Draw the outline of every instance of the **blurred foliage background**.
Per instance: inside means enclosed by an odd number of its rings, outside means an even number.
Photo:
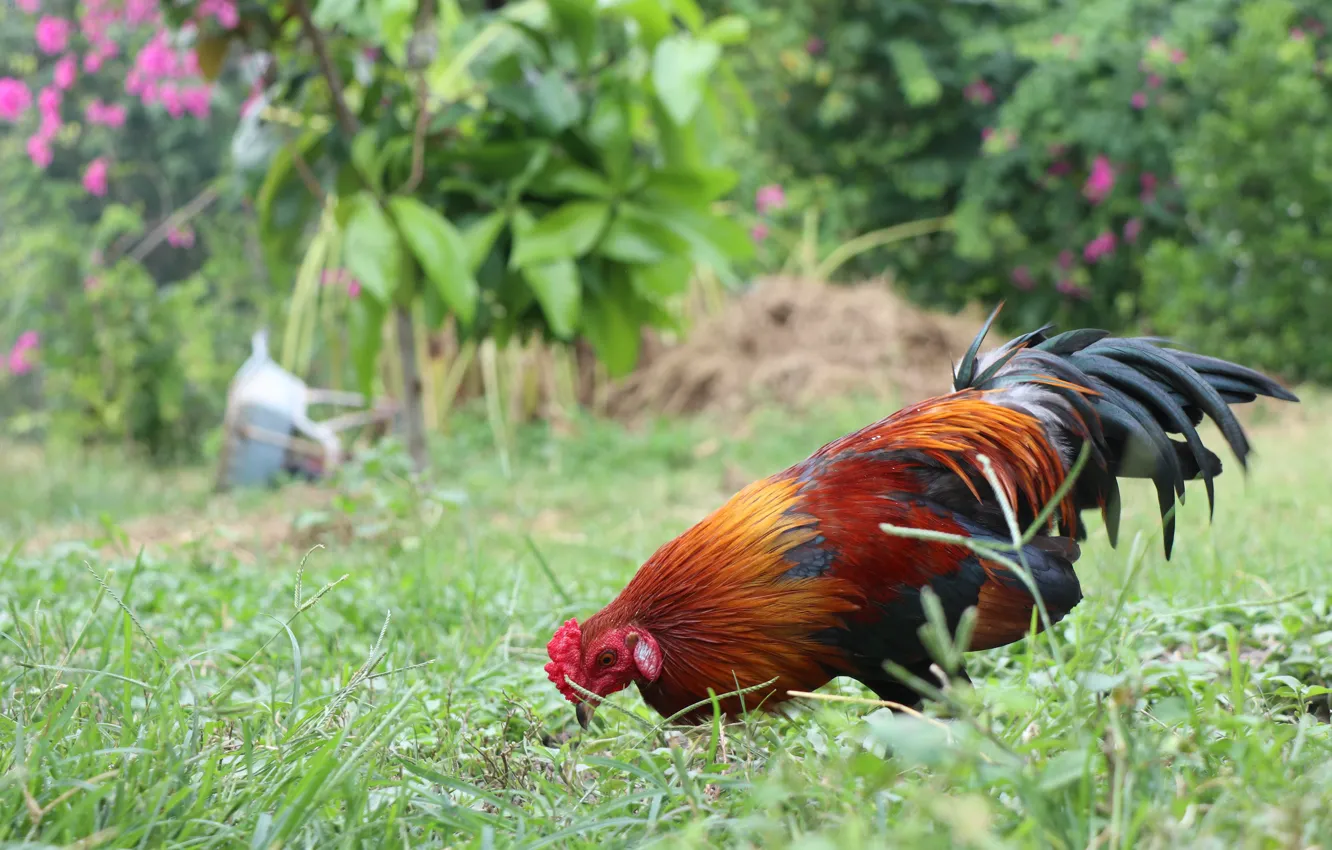
[[[514,3],[449,0],[321,0],[312,4],[219,0],[177,4],[12,0],[0,7],[0,414],[9,434],[52,441],[117,443],[167,463],[212,453],[228,381],[248,352],[251,332],[269,326],[280,362],[315,383],[404,399],[409,442],[446,427],[451,408],[477,400],[501,435],[509,421],[595,403],[599,387],[637,367],[645,328],[669,338],[687,334],[699,308],[769,272],[823,270],[844,282],[882,275],[919,304],[946,310],[1007,299],[1010,328],[1053,321],[1167,335],[1295,380],[1332,381],[1332,244],[1324,233],[1332,195],[1331,12],[1313,0],[973,0],[950,2],[895,0],[526,0]]]

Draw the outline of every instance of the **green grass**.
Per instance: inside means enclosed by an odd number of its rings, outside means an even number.
[[[1163,562],[1151,495],[1129,486],[1121,549],[1111,551],[1097,526],[1079,567],[1088,599],[1050,636],[969,658],[978,689],[957,694],[947,721],[919,720],[856,704],[821,703],[727,727],[666,734],[632,689],[619,695],[591,733],[553,743],[575,727],[572,710],[544,677],[544,644],[562,619],[587,616],[611,598],[645,557],[751,477],[779,468],[881,411],[846,403],[818,417],[764,416],[738,432],[697,422],[628,433],[608,424],[580,420],[569,437],[522,433],[512,482],[503,478],[482,426],[468,422],[440,445],[431,482],[414,491],[402,478],[401,457],[388,450],[350,470],[334,507],[314,511],[285,507],[283,492],[246,497],[256,516],[286,513],[327,538],[298,571],[304,547],[277,547],[256,562],[199,547],[130,559],[67,546],[0,552],[0,842],[6,846],[205,847],[799,846],[804,847],[1314,847],[1332,832],[1332,735],[1325,720],[1303,709],[1332,679],[1332,596],[1325,585],[1332,554],[1332,431],[1318,424],[1329,405],[1314,399],[1298,420],[1254,425],[1255,463],[1247,480],[1229,462],[1210,529],[1201,488],[1183,511],[1174,560]],[[205,490],[133,468],[84,458],[49,458],[24,473],[49,479],[4,496],[5,534],[102,513],[122,522],[139,513],[205,505]],[[866,697],[854,683],[836,683],[827,692]]]

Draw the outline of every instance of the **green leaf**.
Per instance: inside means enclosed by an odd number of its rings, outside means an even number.
[[[561,206],[530,227],[521,229],[516,235],[516,240],[510,266],[521,268],[560,259],[572,259],[586,254],[604,229],[610,212],[609,204],[601,201],[572,201]]]
[[[899,85],[908,102],[913,106],[925,106],[936,102],[942,94],[942,86],[931,71],[923,50],[916,42],[904,40],[893,40],[886,47],[899,78]]]
[[[747,18],[737,15],[725,15],[708,24],[702,33],[702,38],[724,46],[734,45],[742,43],[748,39],[750,31],[750,25]]]
[[[629,204],[624,204],[612,220],[604,238],[596,248],[596,254],[625,263],[642,264],[660,263],[673,255],[688,253],[688,243],[658,222],[652,220],[641,211]]]
[[[383,161],[377,139],[377,132],[373,129],[364,129],[357,134],[351,145],[351,160],[357,171],[366,182],[377,191],[382,189],[382,173]]]
[[[417,0],[379,0],[380,12],[379,28],[385,53],[395,64],[401,66],[406,64],[406,49],[414,31],[417,9]]]
[[[552,136],[557,135],[577,123],[583,117],[583,105],[574,86],[557,72],[551,71],[542,75],[532,88],[531,93],[537,127],[544,134]]]
[[[403,274],[403,246],[396,230],[373,196],[365,191],[346,201],[354,205],[348,218],[344,238],[344,253],[347,267],[360,282],[365,291],[384,304],[390,301],[401,282]]]
[[[674,257],[658,263],[635,266],[630,269],[631,280],[635,290],[644,298],[653,302],[660,302],[682,294],[688,287],[694,265],[686,258]]]
[[[654,171],[644,187],[644,193],[702,207],[724,196],[732,190],[738,181],[738,175],[733,169],[700,167],[691,169],[665,168]]]
[[[568,37],[578,51],[580,66],[586,70],[596,51],[598,30],[596,0],[549,0],[550,8],[562,33]]]
[[[383,340],[383,324],[386,313],[386,306],[372,299],[360,297],[352,301],[349,312],[349,328],[352,345],[352,357],[359,389],[366,396],[372,395],[377,363]]]
[[[740,225],[726,218],[681,205],[659,202],[644,210],[644,214],[669,229],[688,244],[693,259],[714,269],[728,284],[738,282],[731,268],[731,262],[748,259],[753,254],[753,244],[748,233]]]
[[[721,49],[715,42],[697,40],[690,35],[678,34],[662,39],[654,51],[651,74],[652,82],[658,99],[674,123],[679,127],[688,123],[702,102],[709,74],[720,58]]]
[[[562,162],[557,164],[553,164],[529,186],[531,192],[543,195],[579,195],[603,199],[609,199],[615,195],[614,190],[605,177],[594,170],[573,162]]]
[[[475,320],[479,290],[471,267],[469,249],[456,227],[436,211],[413,197],[395,196],[388,200],[389,208],[405,240],[427,277],[444,301],[464,325],[470,325]]]
[[[620,282],[599,298],[592,299],[586,304],[582,332],[612,377],[621,377],[632,371],[638,360],[641,337],[640,324],[625,302],[632,299],[632,290],[628,290],[624,283]]]
[[[490,253],[498,236],[507,222],[509,216],[503,211],[495,211],[467,225],[462,231],[462,238],[466,246],[469,268],[474,274],[478,271]]]
[[[581,286],[576,266],[572,259],[565,258],[523,267],[522,274],[539,302],[552,332],[561,339],[570,339],[579,323],[582,306]]]
[[[673,26],[667,5],[660,0],[608,0],[601,4],[604,10],[633,19],[640,27],[643,40],[650,47],[656,44],[673,30]]]

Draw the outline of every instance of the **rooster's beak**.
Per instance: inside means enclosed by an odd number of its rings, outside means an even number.
[[[584,701],[578,703],[576,707],[576,717],[582,729],[587,730],[596,707],[588,702]]]

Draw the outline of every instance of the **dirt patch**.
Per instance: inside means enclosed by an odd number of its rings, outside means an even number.
[[[607,402],[611,415],[629,420],[645,414],[680,415],[704,413],[728,416],[743,415],[762,405],[799,410],[838,396],[861,394],[907,403],[949,391],[952,363],[964,353],[983,318],[967,313],[957,316],[927,312],[910,305],[881,280],[850,286],[793,278],[765,278],[692,331],[685,343],[648,350],[645,365],[613,389]]]

